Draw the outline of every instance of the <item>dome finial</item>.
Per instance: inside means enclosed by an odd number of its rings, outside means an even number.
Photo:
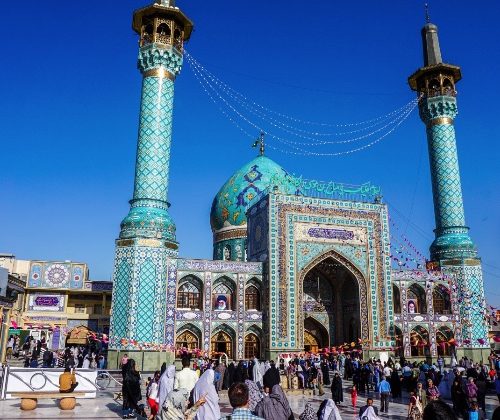
[[[265,143],[264,138],[265,134],[264,131],[261,131],[259,138],[255,140],[255,141],[252,146],[254,148],[260,145],[259,152],[260,150],[260,156],[263,156],[265,152]]]
[[[427,24],[430,23],[429,6],[429,4],[427,3],[424,4],[425,10],[425,19]]]

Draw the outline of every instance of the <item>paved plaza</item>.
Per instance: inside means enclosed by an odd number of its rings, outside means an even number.
[[[121,418],[121,401],[116,401],[112,398],[118,392],[120,388],[110,388],[109,391],[99,392],[96,399],[78,399],[76,408],[72,411],[61,411],[54,400],[40,400],[37,408],[33,411],[21,411],[20,406],[20,400],[10,400],[0,401],[0,419],[4,420],[25,418],[34,419],[51,419],[55,418],[68,419],[112,419]],[[374,397],[376,407],[380,407],[380,402],[377,393],[359,394],[356,410],[352,409],[350,397],[346,390],[351,386],[351,381],[344,381],[344,403],[339,406],[340,411],[343,419],[356,419],[359,408],[364,405],[368,396]],[[303,410],[307,402],[311,402],[316,411],[324,399],[329,398],[331,394],[328,389],[324,396],[287,395],[296,419]],[[380,418],[403,420],[407,418],[407,394],[403,392],[403,398],[391,401],[389,408],[389,414],[382,414]],[[227,390],[220,393],[220,404],[222,416],[232,412],[227,396]],[[498,405],[498,401],[495,395],[491,394],[487,396],[487,419],[491,419],[491,414]]]

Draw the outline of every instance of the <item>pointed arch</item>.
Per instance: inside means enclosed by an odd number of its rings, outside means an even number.
[[[196,309],[203,310],[203,283],[201,279],[194,275],[190,274],[181,278],[178,283],[177,302],[177,308],[182,309]]]
[[[396,357],[399,357],[404,355],[404,350],[403,335],[402,331],[399,326],[394,325],[394,333],[395,349],[395,353]]]
[[[422,314],[427,314],[426,294],[425,290],[423,286],[417,283],[413,283],[408,287],[407,292],[407,310],[409,314],[419,313]]]
[[[394,313],[399,314],[401,313],[401,297],[400,290],[399,286],[394,283],[392,284],[393,294],[393,303]]]
[[[304,350],[310,352],[317,353],[319,349],[325,348],[330,346],[329,334],[326,328],[319,322],[315,318],[308,316],[304,321]]]
[[[220,324],[213,330],[211,338],[211,351],[212,357],[224,353],[231,359],[234,358],[235,352],[236,332],[232,327],[227,324]]]
[[[432,294],[434,314],[451,314],[451,294],[448,288],[441,284],[436,284],[433,289]]]
[[[445,325],[439,328],[436,332],[436,339],[438,355],[443,356],[450,356],[452,351],[452,341],[454,338],[454,334],[451,328]]]
[[[249,332],[245,335],[244,342],[244,355],[245,359],[250,360],[254,358],[260,358],[261,340],[259,336],[253,332]]]
[[[236,282],[228,276],[221,276],[213,282],[212,290],[213,308],[216,310],[235,310],[236,304]],[[221,304],[222,301],[225,304]]]
[[[367,281],[361,270],[351,261],[343,255],[335,250],[331,249],[311,260],[303,269],[299,277],[297,290],[298,292],[299,302],[303,303],[303,285],[306,275],[315,267],[324,261],[330,258],[344,267],[350,274],[354,282],[358,287],[360,330],[362,341],[370,341],[370,316],[368,310],[369,299]],[[299,324],[297,328],[298,332],[297,337],[299,343],[304,342],[304,314],[301,310],[299,316]]]
[[[190,323],[181,326],[178,331],[176,335],[176,348],[186,348],[190,350],[197,349],[201,348],[201,342],[202,334],[200,329],[196,326]]]
[[[417,325],[412,328],[410,332],[410,337],[411,355],[418,357],[427,356],[429,353],[429,333],[427,329],[421,325]]]

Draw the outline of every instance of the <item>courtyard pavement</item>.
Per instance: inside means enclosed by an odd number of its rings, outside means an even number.
[[[118,392],[120,388],[108,388],[107,391],[97,393],[97,399],[77,399],[77,405],[73,411],[63,411],[58,408],[56,400],[40,400],[36,409],[32,411],[21,411],[20,406],[20,400],[8,400],[0,401],[0,419],[6,420],[15,419],[112,419],[121,418],[121,402],[113,399],[114,393]],[[356,410],[351,405],[350,395],[345,391],[351,386],[351,381],[344,381],[344,402],[339,407],[343,420],[349,420],[356,419],[359,408],[365,404],[368,396],[374,397],[376,407],[380,407],[380,401],[377,393],[371,393],[359,394]],[[324,399],[331,396],[331,392],[326,392],[324,396],[305,396],[300,394],[289,395],[288,398],[296,419],[303,410],[307,402],[310,402],[316,411]],[[405,393],[402,399],[391,400],[388,414],[381,414],[381,418],[403,420],[407,418],[407,404],[408,398]],[[220,397],[221,415],[231,414],[231,409],[227,396],[227,391],[222,391]],[[497,396],[492,394],[487,396],[487,419],[491,419],[492,412],[498,405]]]

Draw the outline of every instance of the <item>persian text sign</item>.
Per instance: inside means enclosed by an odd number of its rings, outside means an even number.
[[[311,223],[303,223],[299,222],[294,224],[296,241],[317,242],[346,243],[354,245],[366,245],[366,228],[361,227],[334,225]]]
[[[35,305],[38,306],[45,306],[43,307],[50,306],[58,306],[59,302],[59,298],[54,296],[37,296],[34,301]]]
[[[354,232],[347,230],[339,229],[319,228],[310,228],[308,231],[308,235],[315,238],[339,239],[344,240],[349,240],[354,239]]]
[[[33,311],[41,311],[60,312],[64,312],[65,302],[65,296],[61,294],[38,294],[29,295],[28,310]]]

